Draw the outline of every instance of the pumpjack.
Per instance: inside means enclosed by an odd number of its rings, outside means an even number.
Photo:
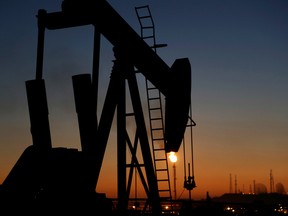
[[[38,26],[38,36],[36,70],[36,79],[26,81],[26,88],[33,144],[27,147],[14,166],[1,186],[1,208],[12,212],[20,207],[22,213],[39,214],[44,213],[74,213],[78,211],[85,215],[91,215],[101,211],[108,215],[114,215],[115,211],[111,200],[102,194],[96,192],[100,172],[114,115],[117,107],[117,160],[118,198],[116,210],[116,215],[127,215],[127,209],[130,190],[127,186],[126,142],[128,142],[126,126],[126,80],[129,87],[133,110],[133,114],[137,128],[135,137],[139,139],[147,180],[145,187],[148,197],[148,202],[151,207],[151,215],[161,215],[162,211],[156,177],[148,139],[136,76],[139,72],[156,87],[165,97],[165,149],[166,153],[179,150],[189,116],[191,85],[191,66],[188,58],[178,58],[170,68],[150,47],[105,0],[63,0],[61,11],[48,13],[45,9],[40,9],[37,14]],[[54,30],[81,26],[93,25],[95,29],[94,34],[94,49],[92,74],[80,74],[72,76],[75,103],[78,120],[81,143],[81,150],[61,147],[56,148],[52,146],[49,122],[49,114],[43,73],[44,43],[45,29]],[[112,44],[115,58],[111,72],[110,81],[99,122],[96,114],[98,86],[100,37],[102,35]],[[134,165],[138,163],[136,155],[132,154],[132,158]],[[129,147],[132,153],[135,150],[130,143]],[[141,181],[145,181],[143,175]]]

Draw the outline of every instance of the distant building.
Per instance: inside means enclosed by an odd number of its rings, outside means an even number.
[[[267,193],[267,187],[262,183],[257,183],[255,186],[255,192],[256,194],[260,194]]]
[[[276,193],[283,194],[287,193],[286,192],[283,184],[281,183],[277,183],[275,187],[276,187]]]

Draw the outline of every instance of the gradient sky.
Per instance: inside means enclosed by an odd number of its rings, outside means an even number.
[[[272,169],[275,184],[279,182],[283,184],[288,192],[288,58],[288,0],[185,0],[181,1],[111,0],[108,1],[129,24],[140,34],[140,28],[134,8],[136,6],[149,5],[155,22],[157,42],[169,44],[158,51],[159,56],[170,66],[177,58],[188,57],[192,66],[192,116],[197,125],[193,129],[194,157],[194,170],[197,187],[192,191],[192,198],[205,198],[207,190],[213,197],[229,192],[230,174],[233,178],[237,176],[238,190],[248,193],[253,181],[265,184],[269,192],[269,174]],[[49,12],[60,11],[61,0],[27,0],[23,1],[0,0],[0,103],[0,183],[4,180],[22,153],[32,142],[30,131],[30,122],[26,97],[25,81],[35,78],[37,34],[38,29],[36,15],[39,9],[45,9]],[[93,28],[89,26],[45,32],[44,76],[48,100],[52,145],[80,149],[80,140],[74,102],[71,75],[83,73],[91,73],[92,63]],[[111,172],[116,166],[116,162],[110,160],[115,153],[117,145],[113,142],[116,132],[112,130],[105,156],[97,191],[106,193],[110,197],[116,197],[116,173]],[[113,61],[112,45],[103,37],[101,38],[100,89],[99,103],[103,102],[105,96]],[[181,148],[178,154],[179,160],[176,165],[177,173],[177,195],[183,199],[189,193],[183,189],[183,160]],[[188,157],[186,163],[192,160]]]

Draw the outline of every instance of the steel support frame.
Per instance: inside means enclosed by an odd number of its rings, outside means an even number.
[[[128,81],[132,103],[135,114],[135,119],[137,127],[137,136],[139,136],[140,145],[143,157],[145,169],[147,177],[148,189],[146,184],[144,187],[148,193],[148,200],[151,204],[152,208],[152,215],[161,215],[161,207],[156,177],[155,173],[145,124],[144,116],[141,103],[140,96],[133,64],[132,64],[120,54],[116,58],[112,72],[106,98],[104,102],[102,113],[100,118],[96,133],[96,143],[91,143],[91,154],[95,156],[91,162],[93,163],[91,171],[91,180],[94,184],[96,189],[109,136],[116,108],[117,106],[117,129],[118,135],[117,139],[118,175],[118,206],[121,216],[127,209],[129,196],[127,188],[130,188],[126,184],[126,146],[127,136],[126,128],[125,89],[125,82]],[[38,38],[37,51],[36,74],[36,80],[41,80],[43,75],[44,42],[46,25],[45,22],[48,15],[45,10],[39,10],[38,15]],[[92,83],[95,97],[97,99],[98,74],[100,41],[100,33],[95,29],[93,71]],[[119,49],[123,51],[122,54],[126,52],[124,47]],[[97,109],[97,100],[94,105]]]

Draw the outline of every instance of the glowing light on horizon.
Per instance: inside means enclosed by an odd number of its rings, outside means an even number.
[[[169,157],[170,161],[174,163],[177,162],[177,157],[176,153],[171,151],[169,154]]]

